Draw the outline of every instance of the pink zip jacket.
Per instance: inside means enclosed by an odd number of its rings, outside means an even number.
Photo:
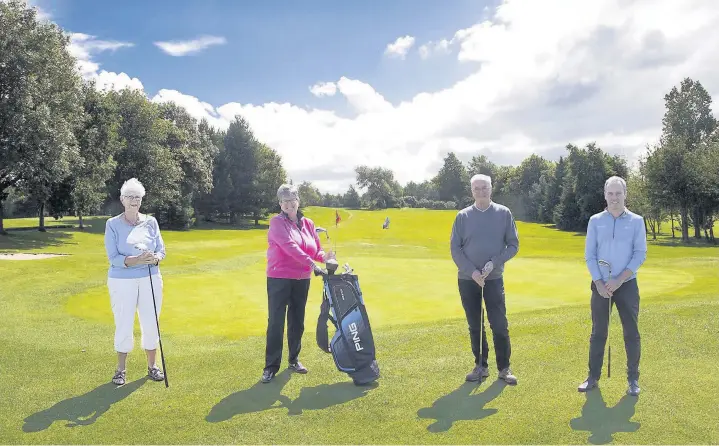
[[[325,262],[325,253],[322,249],[313,221],[298,212],[298,217],[301,223],[302,230],[283,213],[278,214],[270,219],[268,235],[267,266],[267,276],[272,278],[305,279],[311,278],[314,262]]]

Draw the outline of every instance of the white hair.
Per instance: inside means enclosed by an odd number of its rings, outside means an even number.
[[[299,199],[299,193],[297,188],[295,185],[287,184],[283,184],[278,188],[277,192],[277,196],[278,200],[282,201],[284,199],[288,199],[295,198]]]
[[[470,183],[471,184],[472,184],[476,181],[483,181],[488,182],[490,186],[492,185],[492,181],[490,176],[483,174],[476,174],[471,178]]]
[[[146,193],[144,186],[136,178],[132,178],[126,181],[125,181],[120,190],[121,196],[126,196],[132,193],[138,195],[136,196],[144,197]]]
[[[612,176],[606,180],[604,187],[604,191],[606,192],[606,190],[609,185],[614,183],[618,183],[622,185],[625,196],[627,192],[627,190],[626,181],[622,178],[618,176]]]

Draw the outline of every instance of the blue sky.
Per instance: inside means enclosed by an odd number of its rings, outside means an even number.
[[[384,93],[385,98],[393,103],[408,99],[420,92],[449,87],[472,68],[451,63],[437,65],[431,70],[420,70],[421,61],[416,54],[402,61],[382,57],[382,49],[400,34],[411,34],[419,40],[433,40],[452,35],[457,29],[471,26],[482,17],[483,2],[465,0],[441,2],[433,0],[359,1],[243,1],[197,0],[149,1],[131,0],[111,3],[93,0],[47,0],[39,3],[66,30],[93,35],[99,39],[132,42],[134,47],[100,54],[94,58],[105,70],[126,73],[141,80],[149,95],[162,88],[175,89],[214,104],[221,104],[229,100],[255,104],[274,101],[313,104],[318,101],[307,89],[320,80],[335,80],[343,76],[362,79]],[[223,36],[227,42],[191,56],[175,57],[163,53],[152,43],[156,41],[189,40],[202,35]]]
[[[82,75],[96,80],[99,88],[139,88],[154,102],[173,101],[212,125],[225,129],[237,114],[246,118],[257,138],[277,151],[293,182],[310,181],[326,192],[344,192],[354,181],[354,167],[363,165],[391,168],[400,184],[433,178],[450,150],[466,161],[481,154],[500,165],[516,165],[532,153],[556,161],[569,143],[582,146],[593,141],[609,153],[623,156],[631,166],[660,137],[665,94],[687,77],[700,81],[714,98],[719,101],[719,11],[714,0],[694,0],[690,3],[673,0],[485,0],[303,1],[160,0],[109,2],[98,0],[29,0],[73,36],[72,51]],[[178,52],[176,41],[196,41],[204,36],[216,43],[194,53]]]

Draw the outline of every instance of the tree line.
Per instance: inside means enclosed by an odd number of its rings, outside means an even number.
[[[590,216],[606,208],[603,189],[607,177],[618,175],[628,181],[627,207],[644,216],[647,232],[655,239],[667,222],[674,238],[679,231],[682,241],[689,242],[691,227],[695,238],[715,242],[713,228],[719,213],[719,130],[711,109],[711,97],[700,82],[687,78],[665,95],[665,111],[662,134],[657,144],[647,146],[636,167],[631,170],[625,158],[615,155],[610,155],[594,142],[582,147],[568,143],[565,155],[553,162],[533,153],[517,166],[497,165],[483,155],[476,155],[465,164],[452,152],[447,154],[440,169],[434,177],[421,183],[410,182],[403,187],[396,181],[392,171],[386,168],[362,166],[355,168],[356,182],[365,192],[360,196],[352,185],[344,195],[322,194],[308,182],[302,184],[310,204],[329,206],[362,207],[373,209],[412,207],[435,209],[460,209],[473,203],[469,183],[474,174],[486,174],[492,178],[494,200],[511,208],[518,220],[553,224],[560,230],[585,231]]]
[[[190,116],[185,109],[173,103],[154,104],[140,90],[99,91],[92,81],[83,80],[75,68],[76,60],[68,53],[69,38],[52,22],[38,21],[35,11],[20,0],[0,1],[0,233],[4,233],[2,217],[39,215],[39,230],[44,230],[45,215],[57,218],[66,215],[82,216],[120,212],[119,189],[125,180],[136,176],[149,190],[142,207],[156,216],[163,227],[186,228],[201,220],[236,223],[248,219],[256,222],[278,209],[275,193],[280,184],[288,181],[280,155],[255,137],[246,120],[237,115],[227,129],[217,129]],[[636,168],[630,169],[625,159],[605,152],[596,142],[580,147],[568,143],[565,155],[555,162],[533,154],[516,166],[498,165],[480,153],[464,163],[450,151],[436,175],[429,180],[400,185],[389,168],[356,166],[355,181],[344,194],[324,194],[308,180],[297,185],[304,205],[377,209],[407,207],[435,209],[460,209],[472,203],[468,179],[479,172],[493,177],[493,199],[510,207],[518,219],[553,224],[561,230],[584,231],[591,215],[604,209],[603,186],[607,177],[618,175],[628,180],[628,206],[645,217],[647,230],[655,237],[668,222],[673,236],[677,229],[683,241],[689,241],[691,227],[694,237],[714,241],[713,226],[719,212],[719,132],[711,108],[711,97],[700,82],[687,78],[666,94],[662,134],[658,143],[647,147]]]
[[[76,61],[68,52],[69,39],[55,23],[37,20],[35,10],[18,0],[0,2],[0,233],[4,233],[2,216],[39,215],[39,230],[45,230],[44,216],[78,215],[82,226],[82,216],[120,211],[119,191],[123,182],[132,177],[140,179],[148,192],[143,204],[145,210],[153,213],[163,227],[186,228],[199,218],[237,223],[240,219],[258,220],[277,208],[276,190],[286,179],[280,156],[272,149],[256,139],[247,122],[238,115],[225,131],[213,128],[204,120],[198,121],[175,103],[154,104],[141,91],[126,89],[119,91],[99,91],[92,81],[83,80],[75,68]]]

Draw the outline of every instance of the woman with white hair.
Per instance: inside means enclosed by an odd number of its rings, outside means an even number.
[[[271,218],[268,236],[267,265],[268,321],[266,335],[266,359],[261,382],[267,383],[272,380],[280,368],[283,346],[283,334],[285,326],[285,313],[287,317],[288,360],[290,369],[303,374],[309,372],[298,360],[304,328],[305,311],[312,273],[320,268],[315,262],[324,262],[335,258],[332,252],[327,253],[323,251],[313,221],[303,215],[299,208],[300,201],[297,187],[283,183],[276,192],[282,212]]]
[[[126,383],[126,360],[128,353],[134,348],[134,338],[133,333],[135,313],[139,314],[142,347],[146,350],[149,378],[155,381],[164,381],[164,373],[155,363],[159,335],[155,313],[155,306],[159,317],[162,300],[163,282],[158,263],[165,258],[165,247],[157,220],[153,217],[139,212],[145,190],[142,184],[134,177],[123,184],[120,191],[124,212],[107,220],[105,231],[105,246],[110,265],[107,284],[115,323],[114,347],[118,356],[118,365],[111,382],[119,386]]]

